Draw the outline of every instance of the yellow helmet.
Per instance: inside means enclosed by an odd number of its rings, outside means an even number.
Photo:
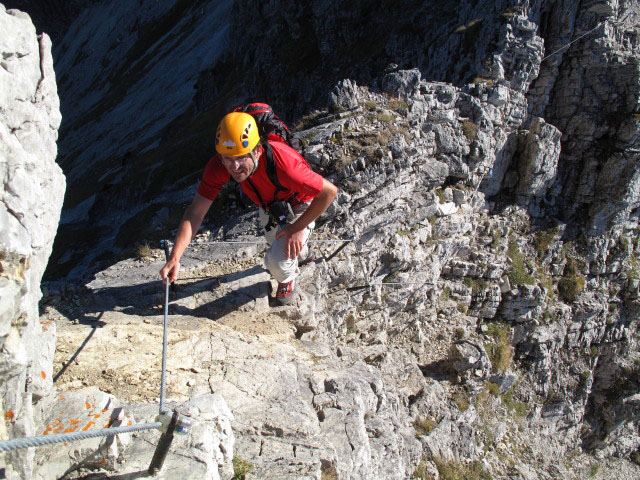
[[[242,112],[231,112],[224,116],[218,126],[215,138],[216,150],[219,154],[227,156],[241,156],[251,152],[260,140],[260,137],[255,119],[249,114]]]

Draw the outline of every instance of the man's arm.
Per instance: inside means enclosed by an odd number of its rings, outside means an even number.
[[[308,208],[294,223],[288,225],[276,234],[276,238],[280,238],[286,235],[287,243],[286,251],[288,258],[293,258],[297,257],[303,247],[302,243],[303,231],[308,225],[319,217],[328,207],[337,195],[337,187],[327,180],[323,178],[323,184],[320,193],[313,199]]]
[[[174,282],[177,278],[180,266],[180,259],[184,251],[197,232],[206,214],[212,203],[212,201],[196,193],[192,202],[187,209],[184,214],[179,227],[171,254],[167,263],[159,272],[165,284],[168,276],[170,282]]]

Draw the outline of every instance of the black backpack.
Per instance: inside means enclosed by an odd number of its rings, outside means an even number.
[[[281,192],[291,192],[288,188],[282,186],[279,181],[277,175],[277,170],[273,156],[272,149],[267,140],[278,141],[286,144],[293,148],[291,141],[292,136],[289,129],[274,112],[270,105],[263,103],[251,103],[246,105],[237,107],[232,110],[235,112],[242,112],[247,113],[253,116],[256,122],[260,136],[264,141],[267,162],[266,165],[266,172],[269,179],[276,189],[274,196]],[[291,198],[295,198],[294,194]]]
[[[237,107],[232,111],[237,112],[242,112],[247,113],[253,116],[256,122],[261,137],[270,140],[283,142],[292,147],[291,140],[292,136],[288,128],[273,111],[270,105],[263,103],[251,103],[246,105]]]

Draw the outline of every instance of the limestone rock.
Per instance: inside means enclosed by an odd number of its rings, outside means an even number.
[[[16,10],[7,10],[0,4],[0,106],[0,197],[0,257],[2,277],[0,281],[0,343],[2,347],[0,354],[0,394],[4,414],[0,421],[5,424],[6,432],[11,438],[34,434],[33,403],[51,390],[51,363],[55,338],[55,328],[42,327],[38,318],[38,302],[41,296],[40,282],[51,251],[64,196],[65,182],[61,170],[55,162],[57,133],[60,122],[59,104],[51,55],[51,42],[45,33],[38,37],[28,15]],[[7,478],[27,478],[31,475],[33,454],[24,450],[3,455]]]
[[[411,70],[406,70],[390,73],[385,76],[382,81],[382,89],[387,92],[407,96],[411,94],[417,88],[421,78],[420,70],[416,69]]]
[[[337,106],[352,110],[358,106],[358,95],[355,81],[348,80],[343,80],[338,83],[331,92],[329,96],[329,106]]]
[[[519,148],[519,163],[518,168],[520,176],[517,191],[520,195],[542,197],[550,187],[557,172],[558,162],[560,155],[560,141],[561,133],[557,128],[547,124],[541,119],[537,117],[532,121],[528,131],[522,138]]]
[[[473,370],[472,374],[478,376],[475,371],[479,370],[483,372],[480,376],[486,375],[491,368],[491,362],[486,353],[483,346],[471,341],[466,340],[456,342],[451,346],[450,355],[450,361],[455,372],[461,375],[468,374],[470,370]]]

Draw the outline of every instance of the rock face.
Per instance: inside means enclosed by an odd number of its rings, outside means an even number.
[[[34,405],[50,391],[52,383],[52,363],[55,344],[55,324],[40,324],[37,304],[41,297],[40,282],[50,254],[60,215],[65,188],[65,178],[55,161],[57,132],[61,120],[51,53],[51,42],[46,35],[38,35],[27,14],[14,10],[7,11],[0,5],[0,50],[2,54],[0,66],[0,180],[2,184],[0,210],[0,397],[3,416],[0,420],[2,437],[18,437],[34,434]],[[10,454],[2,454],[5,473],[10,478],[29,477],[32,467],[32,455],[26,450]]]
[[[550,210],[571,219],[579,209],[590,234],[601,234],[611,229],[617,229],[628,220],[637,223],[638,191],[626,180],[638,176],[638,144],[639,140],[638,97],[640,90],[637,68],[638,39],[636,35],[639,12],[637,1],[603,2],[579,9],[577,2],[563,1],[540,11],[542,17],[546,16],[546,44],[550,53],[567,44],[570,38],[587,34],[582,40],[548,57],[540,66],[540,73],[528,94],[532,112],[562,131],[562,153],[556,177],[547,201],[556,206]],[[570,16],[572,20],[569,26],[560,19]]]
[[[459,471],[463,477],[568,478],[572,472],[583,478],[602,468],[601,478],[636,478],[639,469],[632,461],[640,444],[637,432],[638,346],[637,240],[615,235],[594,239],[567,237],[568,226],[558,220],[554,227],[536,224],[525,206],[493,207],[482,188],[500,188],[516,167],[523,196],[536,200],[549,185],[546,166],[554,164],[554,149],[548,157],[536,144],[558,145],[557,130],[538,119],[520,130],[527,109],[526,100],[517,90],[488,85],[465,89],[424,81],[417,70],[386,74],[387,92],[373,92],[346,81],[330,92],[335,101],[295,137],[311,165],[342,187],[339,195],[316,232],[317,238],[355,238],[339,256],[303,267],[297,299],[285,308],[269,306],[269,277],[260,270],[261,247],[212,244],[208,241],[230,238],[256,240],[255,211],[249,210],[220,229],[204,230],[185,256],[183,276],[170,300],[172,356],[169,361],[169,399],[175,403],[213,392],[223,396],[234,416],[234,456],[258,478],[361,479],[422,477]],[[44,318],[60,323],[57,365],[64,361],[87,332],[65,320],[80,317],[104,321],[78,367],[69,368],[58,387],[72,390],[85,382],[112,390],[118,397],[139,401],[154,398],[158,357],[148,353],[160,341],[159,286],[154,280],[163,261],[160,251],[152,251],[153,258],[123,261],[104,271],[73,296],[72,308],[59,301],[65,287],[52,283]],[[491,175],[511,137],[514,151],[524,151],[520,162]],[[94,366],[105,349],[114,352],[112,370]],[[335,105],[354,97],[359,105],[337,113]],[[317,253],[330,256],[332,245],[317,244]],[[134,351],[145,361],[132,365],[126,352]],[[489,102],[499,96],[506,102]]]
[[[66,197],[60,233],[48,275],[78,277],[109,265],[107,260],[128,255],[135,244],[160,238],[159,230],[139,227],[164,220],[166,231],[181,215],[172,207],[188,200],[184,187],[191,185],[213,149],[212,126],[225,110],[245,101],[257,99],[271,103],[280,116],[292,123],[325,103],[335,86],[333,105],[352,109],[357,101],[341,82],[381,89],[390,88],[384,74],[418,68],[422,79],[452,84],[460,88],[473,83],[479,91],[495,84],[486,100],[498,108],[514,108],[512,122],[520,131],[495,140],[502,145],[486,194],[519,195],[535,217],[562,216],[599,234],[636,216],[637,194],[614,180],[637,174],[633,154],[637,140],[636,103],[638,84],[634,53],[638,46],[633,27],[637,6],[632,0],[583,5],[574,0],[530,2],[503,1],[439,2],[437,6],[411,0],[402,8],[385,0],[372,10],[368,1],[353,1],[348,8],[336,7],[334,0],[308,1],[277,0],[256,6],[253,2],[164,1],[161,8],[152,0],[124,6],[92,2],[66,2],[64,7],[51,0],[14,0],[37,14],[42,26],[56,32],[55,54],[64,115],[59,160],[72,187]],[[534,181],[536,192],[528,192],[519,176],[531,174],[516,156],[532,154],[533,136],[522,138],[534,116],[562,132],[562,139],[541,137],[541,145],[553,148],[544,177]],[[483,156],[481,140],[472,147],[475,158]],[[609,158],[608,169],[598,168],[600,158]],[[413,89],[418,82],[415,76],[404,87]],[[61,18],[66,13],[77,21]]]

